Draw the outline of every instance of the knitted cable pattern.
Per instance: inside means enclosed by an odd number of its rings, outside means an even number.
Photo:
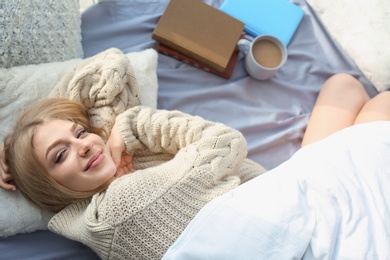
[[[134,159],[138,166],[136,172],[117,179],[103,192],[94,196],[87,207],[72,205],[59,213],[50,221],[49,229],[86,244],[96,251],[104,259],[160,259],[202,207],[214,198],[238,186],[243,182],[242,177],[257,176],[265,171],[262,167],[246,159],[246,142],[241,133],[222,124],[208,121],[176,111],[163,111],[139,106],[128,110],[117,117],[117,126],[125,141],[128,152],[134,153]],[[142,163],[147,161],[138,158],[161,158],[148,165]],[[173,156],[173,160],[165,160]]]
[[[92,57],[83,60],[67,73],[63,77],[56,85],[49,95],[51,97],[59,97],[68,98],[82,103],[89,113],[92,126],[98,128],[104,127],[111,129],[117,115],[130,108],[141,104],[139,93],[139,88],[135,76],[133,68],[129,59],[123,52],[116,48],[110,48]]]

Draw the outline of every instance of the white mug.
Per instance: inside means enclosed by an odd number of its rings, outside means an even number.
[[[286,46],[276,37],[269,35],[262,35],[257,37],[252,41],[245,39],[240,39],[238,42],[238,46],[245,55],[245,68],[251,77],[260,80],[265,80],[269,79],[275,75],[276,73],[283,65],[286,61],[288,55]]]

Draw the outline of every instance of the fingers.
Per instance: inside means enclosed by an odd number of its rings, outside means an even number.
[[[121,166],[121,167],[124,172],[124,174],[131,173],[135,171],[135,170],[132,165],[123,165],[125,166]]]
[[[132,164],[133,158],[133,156],[131,155],[126,154],[122,154],[121,158],[121,162],[120,165],[125,165]]]
[[[3,150],[3,146],[0,146],[0,187],[8,191],[15,191],[16,189],[16,185],[14,184],[12,175],[9,172],[8,168],[5,163],[4,161]]]
[[[6,190],[10,191],[14,191],[16,190],[16,186],[13,181],[12,175],[9,172],[8,174],[8,169],[4,167],[3,163],[0,168],[0,187]]]
[[[119,177],[124,175],[130,173],[134,172],[135,170],[133,166],[133,156],[131,155],[126,154],[122,154],[120,163],[117,169],[116,176]]]
[[[133,157],[132,155],[124,154],[123,154],[121,160],[121,162],[120,166],[125,168],[127,172],[127,173],[132,172],[136,171],[135,170],[133,166]]]
[[[11,183],[4,182],[0,180],[0,187],[4,189],[4,190],[11,191],[16,191],[16,187],[13,183],[12,185],[12,181]]]
[[[130,168],[126,166],[120,166],[117,168],[116,177],[120,177],[126,174],[134,172],[134,169],[132,168]]]

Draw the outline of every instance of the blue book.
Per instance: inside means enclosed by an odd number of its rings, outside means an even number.
[[[301,8],[287,0],[225,0],[219,9],[246,24],[245,25],[245,32],[255,37],[266,34],[272,35],[277,37],[287,46],[299,25],[304,15],[304,12]]]

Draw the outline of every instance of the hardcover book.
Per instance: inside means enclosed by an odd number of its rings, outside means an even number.
[[[303,18],[304,12],[301,8],[287,0],[225,0],[219,9],[245,23],[245,27],[244,31],[255,37],[266,34],[276,36],[287,46]]]
[[[234,71],[234,69],[239,57],[239,50],[237,47],[234,51],[231,57],[226,69],[222,71],[217,70],[204,63],[200,61],[190,57],[178,51],[173,49],[168,46],[158,42],[157,47],[157,51],[165,55],[169,56],[185,63],[187,63],[193,66],[211,73],[226,79],[230,79]]]
[[[244,28],[244,23],[220,10],[209,5],[200,0],[171,0],[156,26],[152,34],[153,39],[166,45],[190,57],[198,60],[219,71],[224,71],[227,67],[231,57]]]

